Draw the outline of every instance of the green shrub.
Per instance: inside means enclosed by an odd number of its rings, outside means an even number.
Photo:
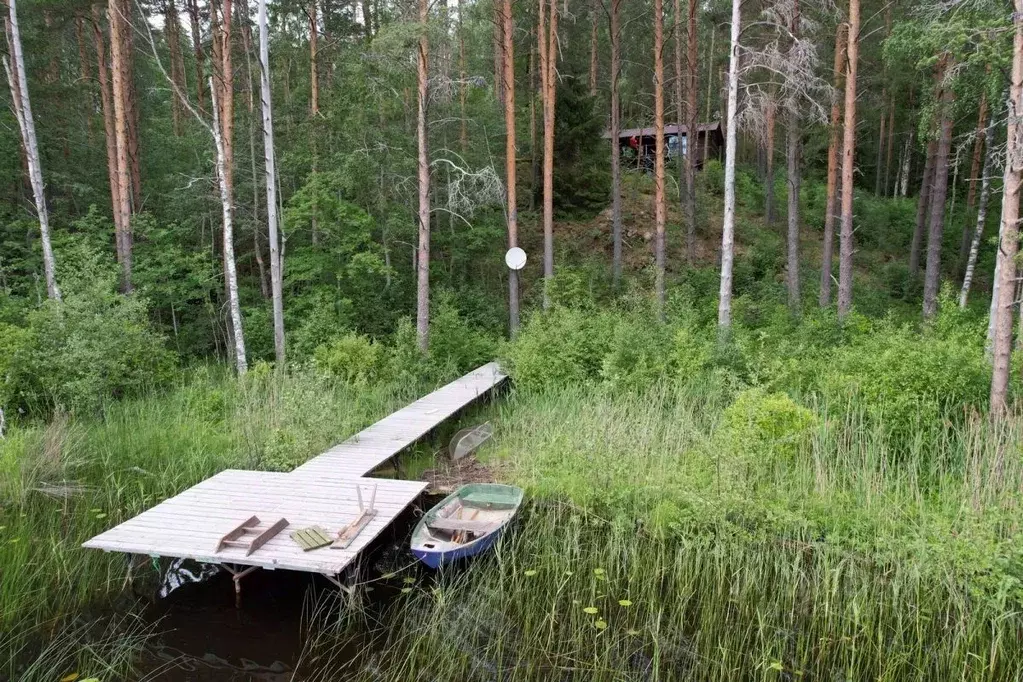
[[[522,328],[516,341],[505,346],[505,359],[518,387],[527,390],[538,390],[598,381],[603,365],[603,359],[614,331],[613,316],[608,313],[600,314],[564,308],[556,308],[550,311],[533,314]]]
[[[432,301],[431,312],[428,360],[438,378],[448,378],[459,375],[494,359],[497,347],[497,339],[471,324],[465,319],[456,305],[454,295],[449,291],[443,290]]]
[[[639,390],[647,388],[669,374],[669,365],[672,358],[672,341],[669,329],[664,325],[652,324],[631,318],[624,318],[616,324],[602,360],[600,374],[603,383],[612,389]]]
[[[377,378],[382,366],[383,352],[380,346],[366,337],[352,333],[348,333],[316,348],[314,352],[314,361],[317,368],[330,375],[345,381],[364,384]]]
[[[776,461],[791,461],[809,441],[817,420],[812,412],[794,402],[786,393],[770,393],[761,388],[753,388],[742,392],[724,412],[722,418],[722,427],[725,440],[738,460],[753,464],[764,464]]]

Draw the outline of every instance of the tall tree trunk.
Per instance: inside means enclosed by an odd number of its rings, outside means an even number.
[[[123,229],[120,196],[119,169],[117,150],[115,119],[112,90],[108,75],[108,66],[105,50],[105,41],[101,27],[101,12],[99,4],[92,6],[92,21],[97,59],[97,71],[100,90],[100,98],[104,124],[108,179],[115,232],[115,250],[117,262],[121,263],[122,253],[121,233]]]
[[[271,288],[268,280],[265,262],[262,254],[260,237],[261,225],[259,209],[260,201],[259,197],[260,191],[259,174],[257,170],[257,163],[255,139],[254,83],[252,67],[252,47],[251,32],[246,18],[240,25],[244,53],[246,60],[246,80],[247,102],[249,118],[248,132],[249,144],[250,174],[252,178],[253,243],[254,255],[257,264],[261,294],[264,299],[271,299]]]
[[[711,109],[714,98],[713,93],[714,44],[716,33],[716,27],[712,26],[710,32],[710,42],[707,55],[707,86],[706,109],[706,122],[711,122]],[[702,156],[702,163],[705,167],[709,157],[709,144],[704,144]]]
[[[517,247],[517,177],[516,152],[515,101],[514,58],[514,30],[512,10],[512,0],[503,0],[502,9],[504,73],[506,144],[507,227],[507,233],[509,249]],[[509,333],[512,339],[516,337],[519,325],[519,310],[518,271],[509,268]]]
[[[765,195],[765,220],[768,225],[772,225],[774,221],[774,156],[776,121],[776,105],[773,90],[767,103],[766,122],[766,135],[764,151],[765,159],[764,191]]]
[[[610,0],[611,81],[611,122],[612,220],[613,262],[613,280],[615,289],[620,290],[622,273],[622,218],[621,195],[621,173],[620,122],[621,116],[620,93],[621,57],[621,36],[620,15],[622,0]]]
[[[463,0],[458,0],[458,22],[457,26],[459,45],[459,97],[460,117],[459,121],[460,131],[460,149],[463,156],[468,152],[468,124],[466,102],[467,104],[467,75],[465,38],[463,24]]]
[[[880,115],[878,140],[875,165],[875,183],[874,194],[879,197],[882,196],[884,148],[886,137],[886,129],[887,119],[886,112],[882,109]],[[881,97],[883,103],[887,98],[887,89],[883,87]]]
[[[197,77],[196,82],[196,101],[199,111],[203,111],[205,107],[205,99],[204,90],[206,79],[204,73],[204,67],[205,55],[202,47],[201,26],[199,18],[198,0],[185,0],[190,22],[193,50]]]
[[[799,273],[800,203],[801,175],[801,124],[798,105],[790,102],[788,106],[787,137],[786,153],[788,182],[787,193],[787,281],[789,308],[794,315],[800,315],[801,302]],[[794,53],[797,49],[800,33],[800,13],[799,0],[793,0],[793,11],[790,29],[792,40],[792,63],[798,58]]]
[[[110,26],[112,90],[117,168],[117,201],[115,226],[120,224],[120,233],[116,236],[122,272],[121,290],[129,293],[132,289],[132,253],[131,202],[132,196],[129,148],[128,120],[130,113],[127,102],[129,85],[126,83],[125,42],[123,34],[126,29],[125,22],[120,10],[121,3],[117,0],[109,0],[108,9],[108,19]]]
[[[974,231],[966,264],[963,282],[959,298],[959,307],[965,309],[973,277],[986,218],[990,187],[991,173],[994,166],[994,144],[988,144],[984,158],[983,168],[981,172],[981,187]]]
[[[847,76],[846,80],[842,160],[842,209],[840,239],[838,309],[838,317],[843,320],[852,308],[853,266],[853,181],[855,150],[856,103],[860,21],[860,0],[849,0],[849,28],[847,48]]]
[[[911,244],[909,263],[909,280],[915,286],[919,272],[920,257],[925,229],[930,211],[931,199],[931,193],[933,185],[935,163],[937,151],[937,140],[930,140],[927,145],[925,152],[926,156],[920,191],[918,197],[918,203],[915,226]]]
[[[88,140],[91,148],[93,140],[93,120],[94,104],[92,85],[91,65],[86,44],[85,29],[85,19],[83,15],[75,14],[75,29],[79,58],[81,85],[83,89],[84,117],[87,128]]]
[[[553,233],[553,189],[554,133],[557,60],[558,52],[558,13],[557,0],[540,0],[539,25],[539,34],[544,123],[543,195],[544,271],[543,308],[548,308],[550,304],[550,286],[554,272]]]
[[[9,49],[13,64],[4,59],[4,64],[10,86],[16,114],[28,163],[29,177],[39,224],[47,295],[51,299],[61,301],[61,294],[56,279],[55,271],[56,267],[51,242],[48,208],[46,203],[40,156],[29,94],[16,7],[16,0],[8,0],[8,35]]]
[[[663,321],[665,314],[665,239],[666,217],[665,182],[664,108],[663,21],[663,7],[662,0],[653,0],[654,20],[654,98],[655,158],[654,173],[655,195],[655,272],[656,310],[657,318]]]
[[[1007,129],[1008,150],[1004,173],[1003,195],[998,257],[997,297],[992,303],[993,335],[992,345],[993,359],[993,370],[990,397],[990,409],[993,418],[998,419],[1005,416],[1007,409],[1007,394],[1011,356],[1016,273],[1016,257],[1018,250],[1019,231],[1020,191],[1023,180],[1023,126],[1019,123],[1023,112],[1023,0],[1014,0],[1014,43]]]
[[[597,12],[600,5],[598,0],[592,0],[590,8],[590,20],[591,24],[590,47],[589,72],[589,89],[590,95],[596,97],[598,90],[598,74],[599,70],[598,47],[598,19]]]
[[[282,267],[278,229],[275,152],[269,62],[269,33],[267,22],[266,0],[259,0],[258,7],[260,79],[261,105],[264,151],[265,178],[271,278],[271,293],[273,313],[274,344],[277,367],[283,369],[285,365],[285,335],[283,311]]]
[[[847,35],[848,25],[843,23],[837,27],[836,35],[833,74],[834,86],[836,93],[830,112],[830,134],[827,158],[827,183],[820,286],[819,305],[824,308],[831,305],[832,265],[834,242],[834,228],[838,205],[838,182],[840,170],[840,153],[842,104],[840,98],[843,94]]]
[[[923,314],[925,319],[932,319],[937,311],[937,300],[940,283],[940,271],[941,249],[944,225],[945,203],[948,186],[948,161],[951,149],[953,121],[952,110],[953,90],[944,83],[951,58],[946,52],[939,61],[938,66],[940,92],[938,99],[940,122],[940,131],[934,167],[934,180],[932,190],[927,254],[924,287]]]
[[[891,168],[893,156],[893,150],[895,142],[894,130],[895,124],[895,111],[894,92],[889,96],[888,119],[887,129],[888,131],[888,136],[886,144],[886,155],[882,193],[885,197],[894,195],[890,184]]]
[[[536,105],[537,95],[536,52],[532,30],[530,34],[529,75],[529,111],[531,172],[530,187],[530,210],[535,210],[535,200],[541,189],[541,164],[540,159],[541,155],[538,151],[537,136],[537,124]]]
[[[682,154],[683,127],[685,120],[685,106],[683,82],[683,58],[682,7],[681,0],[674,0],[673,14],[674,52],[674,77],[675,119],[677,124],[676,141],[677,156],[675,160],[678,170],[679,204],[680,214],[684,219],[687,200],[686,181],[687,176]],[[689,248],[687,230],[687,265],[692,265]],[[686,132],[687,145],[693,140],[694,134]]]
[[[687,30],[687,73],[686,96],[687,134],[686,153],[683,161],[685,169],[685,181],[683,185],[686,197],[683,208],[683,214],[686,225],[686,249],[687,263],[691,266],[695,264],[696,253],[696,155],[699,148],[698,89],[697,63],[698,59],[697,10],[697,0],[689,0],[688,5]],[[704,148],[708,146],[705,139]]]
[[[317,45],[318,41],[317,10],[316,0],[311,0],[309,7],[309,16],[310,78],[311,87],[310,96],[310,129],[311,171],[314,178],[318,171],[318,149],[317,141],[319,133],[319,100],[318,53]],[[311,240],[314,245],[318,244],[319,239],[318,220],[318,208],[317,201],[314,194],[311,215]]]
[[[502,53],[504,44],[503,27],[501,4],[502,0],[493,0],[493,22],[494,26],[492,35],[493,41],[494,75],[494,84],[495,94],[498,102],[503,104],[504,95],[503,90],[503,57]]]
[[[734,245],[736,153],[736,117],[739,77],[739,45],[741,17],[741,0],[733,0],[730,33],[730,51],[727,94],[725,172],[724,207],[718,316],[719,335],[725,336],[731,325],[731,310]]]
[[[127,115],[128,154],[131,191],[131,210],[133,214],[141,210],[142,203],[140,142],[139,138],[140,118],[137,91],[134,76],[134,28],[131,20],[133,13],[133,4],[131,0],[121,0],[119,5],[122,22],[120,36],[123,42],[121,57],[124,70],[123,84],[125,89],[124,95]],[[130,229],[127,233],[129,247],[133,241],[133,233]]]
[[[915,135],[915,127],[911,126],[906,141],[904,148],[901,167],[899,173],[899,179],[898,196],[905,198],[908,196],[908,190],[910,173],[913,151],[913,146]]]
[[[419,200],[418,217],[417,296],[417,336],[419,348],[423,353],[427,352],[429,340],[429,313],[430,219],[430,172],[428,152],[427,125],[428,81],[428,63],[429,47],[427,31],[429,0],[420,0],[419,5],[420,35],[417,59],[418,92],[417,107],[418,171],[418,196]]]
[[[981,96],[978,119],[972,154],[970,174],[967,180],[968,188],[966,203],[966,210],[967,216],[972,215],[975,206],[977,185],[979,180],[978,175],[981,171],[982,151],[984,143],[987,115],[987,94],[985,89]],[[964,272],[969,254],[971,239],[973,232],[970,228],[970,224],[968,220],[964,223],[961,239],[958,266],[959,270]],[[949,212],[954,209],[954,200]]]
[[[217,154],[217,172],[222,210],[223,232],[223,257],[225,269],[225,279],[230,312],[236,369],[239,377],[247,372],[247,366],[242,317],[240,307],[236,267],[233,243],[233,203],[231,187],[229,183],[228,160],[225,141],[219,116],[214,113],[213,120],[214,137]],[[216,86],[212,77],[209,81],[213,112],[222,111],[222,106],[218,101],[218,92],[221,88]],[[230,16],[228,9],[225,13],[225,19]]]
[[[183,58],[181,52],[180,22],[178,16],[175,0],[167,0],[164,7],[165,35],[170,55],[170,75],[175,87],[175,91],[171,96],[171,108],[173,129],[175,136],[182,136],[182,123],[184,115],[183,106],[179,94],[186,92]]]

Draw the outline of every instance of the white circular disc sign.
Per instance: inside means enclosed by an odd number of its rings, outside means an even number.
[[[527,260],[527,256],[524,250],[518,247],[513,247],[506,252],[505,259],[506,264],[510,269],[518,271],[522,269],[525,265]]]

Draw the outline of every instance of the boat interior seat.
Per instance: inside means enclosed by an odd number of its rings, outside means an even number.
[[[515,498],[507,495],[495,494],[482,491],[478,491],[470,493],[462,498],[463,505],[474,507],[479,507],[493,509],[510,509],[515,507],[518,502]]]
[[[428,521],[427,526],[432,529],[452,532],[461,531],[465,531],[480,534],[491,532],[500,526],[499,522],[480,520],[441,518],[438,517]]]

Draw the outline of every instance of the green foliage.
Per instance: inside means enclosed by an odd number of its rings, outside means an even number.
[[[15,331],[8,327],[2,341],[12,352],[7,356],[3,392],[9,404],[33,413],[45,413],[56,407],[71,409],[94,409],[110,399],[136,394],[145,388],[164,384],[174,378],[175,354],[165,348],[165,339],[153,330],[149,322],[146,300],[136,295],[126,296],[115,293],[111,268],[105,266],[105,258],[84,246],[64,251],[63,302],[48,301],[28,314],[25,328]]]
[[[314,352],[314,362],[318,369],[332,376],[350,382],[364,384],[376,378],[381,369],[383,354],[381,346],[364,336],[350,333],[339,337],[326,344],[318,346]]]
[[[731,449],[731,454],[742,461],[757,463],[771,462],[778,460],[791,461],[809,442],[813,431],[816,427],[816,419],[812,412],[796,403],[785,393],[769,393],[762,388],[754,388],[741,392],[735,400],[722,414],[722,426],[725,442]]]
[[[597,380],[603,367],[603,359],[614,333],[614,321],[612,315],[559,307],[545,313],[534,313],[522,328],[516,341],[504,347],[509,368],[518,387],[526,391],[592,382]]]
[[[607,144],[601,137],[604,126],[604,115],[597,110],[595,98],[588,94],[585,83],[578,79],[568,79],[561,82],[557,89],[554,147],[558,170],[554,178],[554,203],[559,212],[570,214],[592,214],[606,207],[610,185],[609,166],[607,159]]]

